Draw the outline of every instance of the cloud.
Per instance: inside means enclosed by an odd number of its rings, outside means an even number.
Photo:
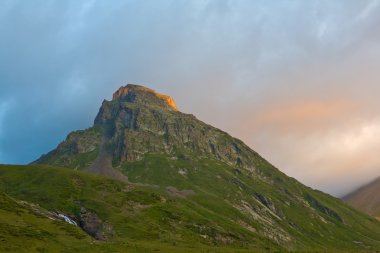
[[[359,14],[356,18],[356,21],[358,21],[366,19],[371,13],[373,11],[379,7],[380,1],[378,0],[372,0],[361,10]]]
[[[310,185],[318,188],[322,186],[338,195],[343,195],[353,188],[368,182],[368,175],[371,178],[378,176],[380,164],[378,156],[377,148],[380,144],[380,120],[372,122],[363,122],[345,129],[337,129],[328,133],[321,134],[310,137],[306,142],[305,140],[295,144],[295,148],[302,156],[301,150],[309,156],[298,161],[294,160],[293,163],[299,165],[293,168],[293,173],[296,174],[301,171],[302,175],[302,179]],[[294,155],[291,159],[297,159]]]
[[[357,112],[358,106],[355,101],[345,100],[339,97],[328,101],[315,101],[309,100],[301,101],[281,101],[280,104],[274,102],[262,111],[259,111],[251,121],[246,123],[250,129],[270,128],[278,134],[285,135],[290,132],[292,133],[296,132],[299,134],[307,134],[311,131],[315,132],[319,129],[324,129],[327,127],[335,127],[343,120],[347,120],[351,114]]]
[[[379,104],[380,31],[379,1],[248,1],[244,0],[192,1],[73,1],[0,1],[0,101],[13,101],[3,114],[0,150],[0,163],[27,163],[55,147],[70,131],[90,126],[103,99],[109,99],[115,89],[126,82],[143,84],[174,97],[180,109],[225,130],[242,139],[285,172],[310,185],[334,194],[340,194],[376,176],[379,163],[373,151],[378,144]]]

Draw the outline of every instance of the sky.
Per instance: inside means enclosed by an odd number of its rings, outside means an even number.
[[[56,147],[71,131],[91,127],[103,99],[110,99],[117,88],[128,83],[141,84],[173,97],[181,111],[194,114],[201,120],[220,128],[239,138],[284,172],[305,184],[337,196],[341,196],[380,175],[380,19],[380,0],[286,0],[229,0],[147,0],[143,1],[69,0],[64,1],[42,0],[27,1],[15,0],[1,0],[0,8],[0,163],[13,164],[26,164]]]

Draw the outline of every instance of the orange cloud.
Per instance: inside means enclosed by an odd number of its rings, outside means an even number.
[[[255,108],[256,112],[250,117],[243,117],[248,114],[242,110],[238,121],[246,124],[235,125],[232,133],[241,139],[246,140],[249,145],[283,171],[312,187],[324,190],[337,196],[343,195],[358,186],[367,182],[370,178],[378,176],[380,165],[380,158],[377,153],[380,145],[380,119],[375,112],[368,110],[368,105],[361,100],[348,97],[305,100],[295,99],[278,100],[276,104],[269,100],[260,108]]]
[[[260,111],[258,115],[254,118],[252,122],[248,122],[247,126],[259,129],[264,128],[268,130],[283,132],[303,132],[317,129],[345,119],[359,108],[359,104],[355,101],[350,99],[331,99],[327,101],[296,101],[271,105],[263,110]]]

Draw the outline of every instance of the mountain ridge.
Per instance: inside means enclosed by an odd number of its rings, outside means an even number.
[[[354,207],[368,214],[376,217],[380,219],[380,177],[379,177],[374,180],[364,185],[343,197],[342,199]]]
[[[173,141],[177,146],[182,143],[189,144],[187,149],[192,149],[191,145],[202,153],[211,154],[217,159],[227,163],[244,167],[249,170],[254,171],[255,164],[250,155],[259,156],[256,152],[246,145],[240,140],[234,138],[227,133],[219,129],[213,127],[199,120],[193,115],[180,112],[167,101],[175,101],[169,96],[163,95],[143,86],[130,84],[120,88],[115,92],[111,101],[104,100],[94,121],[94,125],[89,132],[98,131],[98,135],[90,135],[93,141],[89,146],[79,145],[77,152],[82,153],[86,153],[95,149],[95,145],[99,150],[108,149],[103,146],[117,145],[117,154],[112,154],[120,157],[120,159],[131,160],[140,159],[140,155],[147,151],[139,150],[138,147],[131,147],[135,141],[127,140],[122,140],[123,135],[137,133],[137,137],[149,139],[149,146],[156,145],[148,152],[173,152],[173,145],[168,144]],[[224,138],[228,138],[233,141],[230,147],[222,147],[218,141]],[[210,143],[201,143],[204,145],[198,145],[200,138],[205,138],[211,131],[214,134],[207,136]],[[152,138],[148,135],[152,132],[157,134],[161,139],[155,138],[152,144]],[[242,149],[245,153],[249,152],[250,156],[242,157],[238,156]],[[75,140],[75,132],[68,136],[67,141]],[[201,131],[195,132],[194,127],[192,127],[197,124],[202,127]],[[71,167],[70,164],[64,163],[62,164],[54,164],[66,167]],[[43,163],[43,156],[33,163]],[[105,138],[100,138],[99,131],[102,131]],[[122,128],[127,129],[129,133],[121,132]],[[166,121],[174,120],[170,126]],[[115,132],[120,135],[115,137]],[[201,132],[207,130],[207,134]],[[172,140],[168,139],[173,136]],[[82,143],[86,143],[85,139]]]
[[[341,201],[324,193],[314,190],[287,176],[241,141],[218,129],[199,120],[193,115],[180,112],[168,97],[143,86],[128,85],[116,91],[111,101],[104,100],[94,121],[93,126],[87,129],[73,132],[54,150],[43,156],[33,163],[65,167],[77,170],[89,171],[105,176],[112,177],[131,185],[151,186],[172,196],[202,217],[209,232],[205,234],[204,223],[198,224],[180,215],[169,224],[179,231],[179,237],[189,233],[203,243],[251,245],[253,238],[260,238],[257,245],[267,242],[273,250],[275,245],[286,250],[340,249],[380,249],[380,225],[378,221],[349,207]],[[173,207],[172,212],[179,212]],[[163,233],[171,234],[170,230]]]

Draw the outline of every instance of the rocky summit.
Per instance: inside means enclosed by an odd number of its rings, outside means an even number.
[[[163,251],[174,252],[177,247],[182,252],[197,252],[201,249],[214,249],[212,252],[259,251],[297,250],[302,251],[329,251],[340,250],[369,251],[380,250],[380,223],[375,219],[350,207],[340,200],[319,191],[314,190],[285,175],[241,141],[218,129],[199,120],[193,115],[180,112],[171,97],[160,94],[146,87],[128,84],[115,92],[111,101],[104,100],[92,127],[71,133],[57,148],[33,162],[32,168],[40,173],[30,173],[31,169],[18,169],[23,176],[14,177],[12,169],[3,168],[0,173],[6,192],[19,199],[30,198],[48,210],[60,210],[81,224],[81,220],[97,220],[90,226],[82,226],[83,232],[91,226],[91,236],[123,245],[131,240],[142,242],[157,243],[152,248],[173,247]],[[47,192],[44,188],[54,189],[58,198],[51,201],[51,191]],[[79,171],[96,173],[103,177],[95,178]],[[22,191],[18,190],[18,180],[24,182]],[[46,166],[65,167],[72,170],[54,169]]]
[[[178,110],[173,99],[169,96],[161,94],[143,86],[137,85],[129,84],[124,87],[120,87],[113,95],[113,100],[121,100],[127,102],[132,102],[152,105],[155,104],[158,106],[161,106],[168,109],[172,109],[176,111]]]
[[[225,162],[231,166],[243,167],[252,173],[256,173],[256,164],[258,155],[241,141],[230,136],[225,132],[199,121],[195,116],[178,111],[173,99],[169,96],[163,95],[143,86],[129,84],[120,88],[114,93],[112,101],[104,100],[98,114],[95,119],[93,127],[87,130],[74,132],[69,135],[66,141],[60,144],[57,149],[40,158],[34,163],[45,163],[79,169],[93,168],[94,157],[100,160],[108,159],[113,164],[108,167],[122,168],[128,162],[142,160],[147,154],[156,154],[167,155],[175,158],[179,155],[185,156],[193,156],[209,158]],[[99,170],[99,175],[105,172]]]

